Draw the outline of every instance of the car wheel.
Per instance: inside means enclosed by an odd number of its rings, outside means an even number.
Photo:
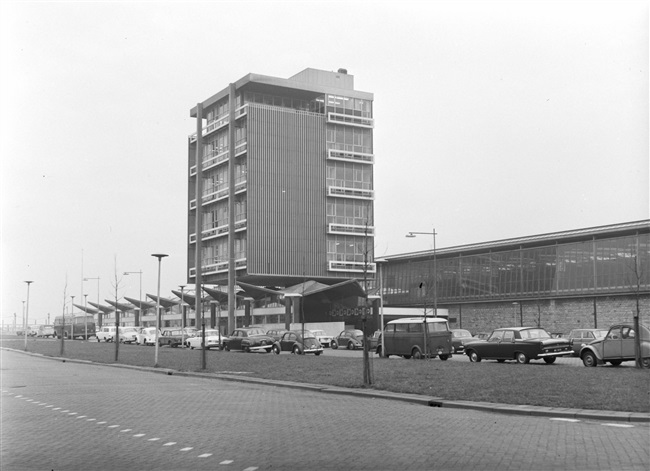
[[[521,364],[525,364],[529,363],[529,358],[522,352],[518,352],[516,355],[516,359],[517,363]]]
[[[347,347],[348,350],[354,350],[355,348],[355,344],[352,342],[348,342]]]
[[[481,358],[476,352],[472,350],[468,354],[471,363],[472,362],[481,362]]]
[[[423,358],[422,352],[418,349],[420,348],[414,348],[411,355],[413,359],[418,360]]]
[[[590,351],[586,351],[582,356],[582,359],[584,366],[589,367],[593,367],[597,366],[597,359],[594,353]]]
[[[410,359],[411,357],[411,355],[403,355],[403,358],[406,359]]]
[[[293,348],[293,353],[297,355],[300,355],[301,353],[300,349],[298,345],[295,345]]]
[[[318,351],[320,352],[314,352],[315,356],[319,356],[322,352]]]
[[[338,347],[338,346],[337,342],[333,340],[331,343],[331,348],[333,349],[337,349]]]
[[[377,347],[376,354],[380,356],[381,358],[382,354],[382,350],[381,345]]]
[[[643,358],[641,363],[644,368],[650,368],[650,357],[645,357],[647,358]]]
[[[497,362],[500,363],[504,363],[505,361],[505,359],[497,359]]]
[[[557,357],[545,357],[544,360],[546,364],[553,364],[555,362],[556,358]]]
[[[439,355],[440,360],[445,361],[449,358],[449,355],[445,354],[440,354],[442,355]]]
[[[195,347],[191,346],[190,347],[191,350],[195,349]]]
[[[280,348],[276,345],[275,344],[272,348],[272,352],[277,355],[281,354],[280,353]]]
[[[230,349],[228,345],[226,343],[225,345],[224,343],[223,348],[226,351],[230,351]]]
[[[613,360],[609,362],[614,366],[619,366],[622,362],[622,360]]]

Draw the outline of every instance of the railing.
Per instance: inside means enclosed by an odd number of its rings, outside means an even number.
[[[228,271],[229,261],[220,261],[220,262],[202,265],[202,275],[208,275],[227,272]],[[235,260],[235,270],[243,270],[247,268],[247,259],[245,258]],[[192,278],[196,276],[196,268],[189,268],[189,276]]]
[[[328,189],[328,196],[337,197],[341,197],[357,199],[374,200],[374,191],[370,190],[350,188],[345,187],[329,186]]]
[[[213,228],[209,228],[202,231],[202,240],[208,240],[220,237],[227,236],[229,232],[228,225],[222,225]],[[235,222],[235,232],[239,232],[247,230],[247,220],[243,219]],[[192,244],[196,243],[196,233],[192,233],[189,237],[189,243]]]
[[[229,157],[229,153],[228,146],[224,146],[227,148],[225,150],[217,154],[210,155],[206,158],[204,157],[202,164],[202,170],[207,170],[223,162],[227,161]],[[195,165],[190,168],[190,176],[195,176],[197,172]]]
[[[363,273],[365,268],[365,273],[376,273],[376,264],[374,263],[355,262],[341,261],[328,261],[328,271],[345,272],[350,272]]]
[[[229,124],[229,118],[230,114],[227,114],[209,122],[206,126],[202,128],[202,135],[205,136]],[[235,119],[239,119],[247,114],[247,109],[248,105],[246,104],[235,110]],[[197,138],[197,132],[189,135],[189,139],[190,143],[196,142]]]
[[[365,118],[346,114],[331,112],[327,112],[327,122],[331,123],[348,125],[366,128],[374,128],[374,119],[370,118]]]
[[[359,163],[374,164],[374,154],[363,153],[359,152],[348,151],[336,149],[328,149],[328,154],[327,158],[333,160],[337,160],[342,161]]]
[[[328,233],[332,234],[349,235],[355,235],[366,236],[374,237],[375,233],[374,230],[374,226],[356,225],[343,224],[333,223],[329,223],[328,226]]]
[[[229,196],[229,190],[230,189],[226,188],[221,190],[203,195],[202,200],[202,206],[203,206],[225,199]],[[247,191],[247,180],[236,182],[235,187],[235,194],[239,194]],[[196,210],[196,199],[191,199],[189,206],[190,210]]]

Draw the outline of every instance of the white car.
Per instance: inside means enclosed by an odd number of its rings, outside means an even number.
[[[147,327],[141,329],[137,336],[136,340],[136,344],[145,346],[150,345],[152,346],[155,345],[156,335],[156,327]]]
[[[133,327],[119,327],[119,341],[122,343],[134,343],[136,340],[138,332],[137,328]],[[103,340],[105,342],[115,342],[115,336],[116,326],[105,326],[96,331],[97,342],[101,342]]]
[[[314,335],[319,342],[323,347],[329,347],[331,346],[332,336],[326,334],[324,330],[315,329],[317,330],[311,329],[310,330]]]
[[[205,343],[206,349],[216,348],[221,350],[223,340],[227,337],[220,335],[219,330],[213,329],[205,329]],[[201,344],[202,338],[200,331],[197,336],[188,338],[186,341],[186,344],[190,349],[201,348]]]

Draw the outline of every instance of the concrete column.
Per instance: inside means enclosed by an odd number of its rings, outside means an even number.
[[[286,295],[284,299],[285,301],[285,313],[284,317],[285,321],[285,328],[286,330],[290,330],[291,318],[292,298],[290,297],[286,297]]]
[[[217,303],[211,302],[210,305],[210,328],[214,329],[216,325],[216,317]]]
[[[249,298],[245,298],[244,301],[245,310],[244,315],[244,325],[249,326],[252,324],[251,307],[251,299]]]

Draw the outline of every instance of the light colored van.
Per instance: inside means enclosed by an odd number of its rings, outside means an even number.
[[[451,357],[452,350],[451,335],[447,320],[443,318],[426,318],[426,332],[424,328],[425,318],[400,318],[387,323],[383,333],[385,356],[396,355],[402,356],[407,359],[412,358],[417,359],[437,356],[442,360],[446,360]],[[381,353],[381,345],[378,345],[378,353]],[[424,349],[426,337],[426,349]]]

